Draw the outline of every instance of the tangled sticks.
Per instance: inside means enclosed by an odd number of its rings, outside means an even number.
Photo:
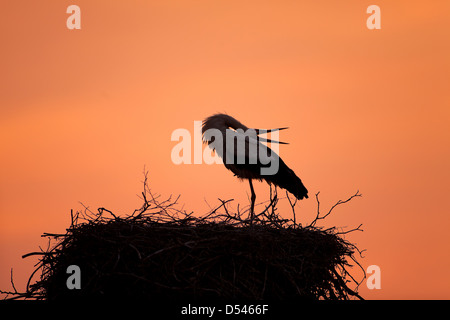
[[[317,221],[329,215],[334,207],[324,216],[319,213],[311,224],[303,227],[295,221],[295,203],[291,203],[294,219],[283,219],[276,213],[278,198],[275,192],[262,212],[256,215],[251,225],[248,216],[249,210],[232,212],[228,205],[232,200],[223,201],[202,218],[176,208],[178,198],[162,200],[151,192],[145,178],[142,196],[144,205],[127,217],[120,217],[103,207],[94,212],[85,207],[84,211],[73,214],[71,225],[65,234],[43,234],[57,242],[45,251],[30,253],[24,256],[39,255],[40,259],[35,271],[31,276],[25,293],[11,292],[13,298],[22,298],[60,300],[74,297],[107,298],[111,297],[181,299],[193,298],[232,299],[338,299],[363,298],[356,292],[360,283],[353,278],[347,270],[351,261],[361,267],[355,258],[355,253],[361,253],[356,246],[343,239],[342,234],[357,230],[361,231],[360,227],[344,232],[338,232],[336,228],[323,229],[315,226]],[[68,276],[67,267],[76,264],[81,270],[81,289],[69,290],[66,284]],[[41,278],[31,285],[33,276],[41,270]],[[349,201],[361,194],[357,193],[347,200],[338,202],[335,206]],[[356,288],[350,289],[351,282]],[[318,194],[316,198],[319,207]]]

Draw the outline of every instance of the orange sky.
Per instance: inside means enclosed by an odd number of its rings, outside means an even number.
[[[180,203],[200,214],[209,210],[205,200],[213,206],[219,197],[247,204],[248,184],[240,182],[221,165],[173,165],[170,156],[175,143],[169,140],[174,129],[183,128],[193,131],[194,120],[201,120],[215,112],[227,112],[248,126],[264,128],[290,126],[289,130],[280,133],[281,140],[291,143],[280,147],[280,155],[301,178],[310,191],[310,199],[302,202],[297,214],[304,222],[312,218],[316,207],[314,195],[319,190],[323,209],[359,190],[363,196],[337,209],[323,224],[354,227],[362,223],[365,232],[347,235],[361,249],[367,249],[361,262],[364,267],[374,264],[381,267],[381,290],[369,290],[362,284],[360,294],[369,299],[450,299],[449,213],[450,77],[450,2],[446,1],[216,1],[44,1],[20,1],[6,2],[1,9],[0,145],[0,289],[10,289],[10,268],[14,269],[16,288],[23,289],[36,261],[31,258],[22,260],[20,256],[47,244],[40,236],[44,232],[63,232],[70,222],[70,209],[81,210],[80,201],[92,208],[103,206],[117,213],[130,213],[139,206],[143,166],[148,167],[152,190],[165,196],[181,194]],[[375,3],[381,7],[381,30],[368,30],[366,7]],[[68,30],[66,9],[72,3],[81,7],[81,30]],[[259,182],[255,186],[258,201],[268,197],[268,186]]]

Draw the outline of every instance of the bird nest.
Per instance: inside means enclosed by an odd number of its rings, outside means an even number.
[[[64,234],[43,233],[43,237],[49,237],[49,248],[24,255],[24,257],[39,255],[39,261],[27,284],[26,292],[18,293],[12,281],[14,292],[2,292],[10,294],[10,299],[23,298],[57,300],[77,297],[90,298],[125,298],[204,299],[339,299],[362,298],[357,291],[360,283],[347,271],[354,265],[361,267],[354,254],[361,253],[355,245],[344,239],[344,234],[357,230],[361,231],[360,227],[343,232],[334,227],[326,229],[317,227],[315,223],[330,214],[334,207],[361,195],[357,193],[345,201],[340,201],[322,216],[318,210],[316,218],[306,227],[295,221],[295,203],[291,203],[293,214],[293,219],[283,219],[276,213],[278,198],[275,192],[252,221],[247,211],[229,209],[231,200],[223,201],[204,216],[198,217],[177,208],[177,199],[170,197],[164,200],[151,192],[145,179],[142,195],[144,205],[127,217],[121,217],[104,208],[99,208],[96,213],[86,207],[81,211],[71,214],[71,224]],[[68,269],[72,264],[78,266],[81,273],[81,289],[69,289],[67,285]],[[41,277],[32,283],[38,273]],[[318,193],[316,197],[319,206]]]

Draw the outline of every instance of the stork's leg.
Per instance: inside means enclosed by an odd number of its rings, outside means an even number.
[[[254,215],[254,207],[256,196],[252,183],[252,181],[253,180],[249,179],[250,188],[251,192],[251,207],[250,211],[251,217],[251,224],[253,223]]]

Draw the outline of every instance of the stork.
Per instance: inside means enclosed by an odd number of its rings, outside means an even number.
[[[253,178],[260,181],[265,180],[269,185],[273,184],[288,191],[298,199],[308,198],[308,191],[303,184],[300,178],[284,162],[274,151],[267,146],[261,143],[262,142],[286,144],[286,143],[264,138],[259,136],[259,134],[283,130],[288,128],[267,129],[269,130],[257,129],[252,129],[247,127],[234,118],[226,114],[216,114],[204,119],[202,126],[202,133],[203,141],[222,158],[225,167],[232,172],[240,179],[248,179],[251,193],[251,222],[254,218],[254,206],[256,198],[252,182]],[[275,170],[269,170],[275,165]]]

